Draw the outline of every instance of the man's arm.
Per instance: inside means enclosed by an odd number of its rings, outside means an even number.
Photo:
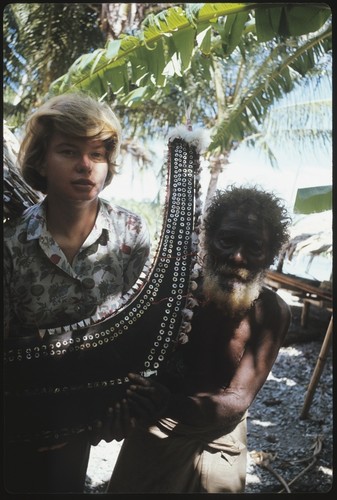
[[[184,424],[197,427],[218,428],[227,428],[229,432],[235,427],[251,404],[266,380],[281,347],[290,322],[290,310],[287,304],[278,296],[274,293],[274,298],[268,295],[268,312],[264,312],[266,304],[257,304],[255,314],[255,331],[246,345],[245,350],[230,384],[211,392],[197,392],[189,397],[183,394],[171,394],[170,400],[164,416],[173,418]],[[132,392],[145,395],[148,388],[144,386],[133,385]]]
[[[171,401],[172,416],[179,419],[182,423],[199,426],[234,427],[241,420],[242,416],[249,407],[265,382],[274,363],[289,327],[291,315],[289,307],[280,297],[275,294],[273,307],[266,313],[264,304],[257,304],[255,314],[256,327],[258,331],[252,334],[251,338],[247,343],[242,357],[235,373],[227,387],[220,387],[216,392],[208,393],[198,393],[186,399],[185,405],[180,397],[176,402]]]

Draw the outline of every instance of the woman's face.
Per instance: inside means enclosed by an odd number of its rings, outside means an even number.
[[[84,201],[89,201],[98,197],[104,186],[108,171],[108,154],[102,140],[95,140],[83,138],[75,138],[59,133],[54,133],[49,143],[42,167],[41,174],[47,179],[47,192],[48,196],[55,196],[62,199]]]

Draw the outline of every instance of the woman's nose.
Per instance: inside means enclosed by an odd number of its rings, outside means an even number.
[[[83,155],[80,155],[77,165],[77,168],[81,171],[85,170],[86,171],[91,171],[92,167],[92,163],[89,155],[85,154],[81,154]]]

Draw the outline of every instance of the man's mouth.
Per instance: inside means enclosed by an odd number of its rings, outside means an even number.
[[[246,282],[246,278],[242,273],[231,271],[233,272],[228,271],[218,275],[218,279],[219,283],[225,282],[223,283],[225,283],[229,281],[235,281]]]
[[[228,277],[225,279],[217,279],[216,282],[218,287],[223,291],[231,291],[237,283],[242,283],[242,281],[237,279],[237,277],[235,277],[231,276],[233,277]]]
[[[234,286],[244,286],[248,284],[250,280],[250,276],[246,269],[243,269],[234,271],[225,270],[227,271],[220,274],[216,275],[215,280],[220,288],[224,291],[232,290]]]

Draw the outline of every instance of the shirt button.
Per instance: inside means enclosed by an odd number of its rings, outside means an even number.
[[[94,280],[90,278],[86,278],[82,280],[82,284],[84,288],[89,289],[90,289],[94,288],[95,284]]]

